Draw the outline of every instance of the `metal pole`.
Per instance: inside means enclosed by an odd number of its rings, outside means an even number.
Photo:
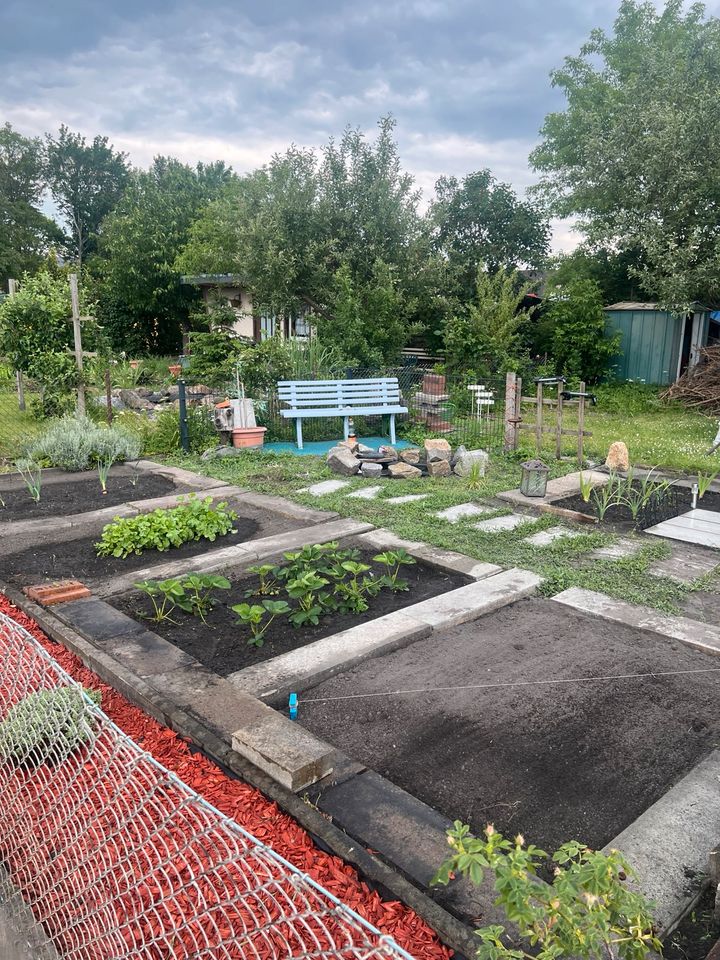
[[[85,396],[85,388],[83,380],[83,363],[78,283],[77,274],[71,274],[69,278],[72,306],[72,314],[75,358],[79,376],[77,390],[77,412],[79,416],[84,416],[86,411]]]
[[[556,438],[556,459],[560,461],[562,454],[562,439],[563,417],[563,391],[565,386],[564,382],[559,382],[557,388],[558,393],[557,400]]]
[[[178,379],[179,428],[180,444],[182,450],[188,454],[190,451],[190,445],[186,401],[186,387],[184,379]]]
[[[105,374],[105,389],[106,393],[107,421],[110,426],[113,420],[112,391],[110,369],[106,367]]]
[[[536,404],[536,447],[538,459],[542,456],[543,436],[543,384],[541,381],[537,383]]]
[[[580,395],[578,405],[578,464],[582,468],[584,456],[584,434],[585,412],[585,397],[586,385],[584,381],[579,384]]]
[[[24,393],[24,389],[23,374],[21,370],[15,371],[18,404],[18,408],[21,412],[26,410],[26,405]],[[12,278],[8,280],[9,297],[13,297],[17,293],[18,287],[18,281]]]

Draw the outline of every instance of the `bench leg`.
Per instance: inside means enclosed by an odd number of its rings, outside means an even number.
[[[349,417],[344,417],[343,419],[344,439],[347,441],[349,438]]]
[[[297,443],[298,449],[303,449],[302,421],[301,418],[296,418],[296,433]]]
[[[396,445],[395,420],[395,414],[390,414],[390,437],[391,445]]]

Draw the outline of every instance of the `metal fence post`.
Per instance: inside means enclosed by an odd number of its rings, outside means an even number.
[[[190,453],[190,444],[186,400],[186,385],[183,379],[177,380],[178,390],[179,420],[179,435],[181,448],[185,453]]]

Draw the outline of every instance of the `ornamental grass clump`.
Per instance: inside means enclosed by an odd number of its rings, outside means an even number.
[[[173,508],[155,510],[150,513],[127,518],[117,518],[103,528],[101,539],[95,545],[97,556],[123,558],[132,554],[141,555],[145,550],[152,549],[163,552],[188,542],[204,539],[214,541],[217,537],[236,532],[232,525],[238,516],[222,502],[214,506],[211,496],[200,500],[194,493]]]
[[[50,423],[40,435],[30,443],[26,450],[27,458],[72,472],[84,471],[96,464],[121,462],[127,460],[137,460],[141,452],[139,439],[116,426],[102,426],[85,417],[67,416]]]
[[[0,759],[17,763],[36,765],[47,762],[60,762],[65,760],[81,746],[92,740],[95,727],[91,707],[86,696],[96,705],[100,704],[100,692],[85,690],[75,685],[48,690],[43,690],[27,695],[13,707],[0,725]]]

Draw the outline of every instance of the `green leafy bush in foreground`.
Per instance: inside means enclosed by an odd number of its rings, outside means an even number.
[[[137,459],[140,455],[141,445],[139,440],[120,428],[102,426],[84,417],[68,416],[50,423],[39,436],[30,443],[26,451],[27,459],[71,471],[82,471],[100,462],[114,462]]]
[[[654,932],[649,902],[640,894],[628,889],[625,882],[633,873],[622,855],[614,850],[606,855],[575,841],[564,844],[551,858],[555,866],[553,884],[545,884],[537,878],[537,868],[547,861],[547,854],[533,845],[526,846],[521,835],[510,841],[488,824],[481,839],[471,835],[469,827],[457,820],[447,836],[453,852],[434,878],[435,883],[446,884],[459,873],[479,886],[487,869],[495,875],[496,901],[530,949],[510,945],[503,925],[490,925],[476,931],[482,942],[476,954],[482,960],[555,960],[560,957],[589,959],[618,957],[622,960],[643,960],[650,951],[661,951],[662,947]]]
[[[77,748],[91,739],[93,732],[93,719],[81,687],[69,686],[50,690],[43,690],[28,695],[14,706],[0,725],[0,758],[11,761],[37,764],[48,761],[55,762],[67,759]],[[84,690],[96,705],[100,705],[100,692]]]
[[[149,549],[165,551],[188,542],[206,539],[213,541],[219,536],[234,532],[233,523],[237,515],[223,502],[214,507],[211,496],[201,500],[195,495],[191,495],[176,507],[168,509],[157,509],[147,514],[142,514],[129,518],[117,518],[103,529],[100,541],[94,545],[98,556],[124,558],[133,553],[139,555]]]

